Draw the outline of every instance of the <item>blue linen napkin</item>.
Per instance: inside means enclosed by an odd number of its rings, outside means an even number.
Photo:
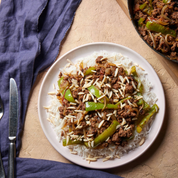
[[[17,157],[21,146],[21,136],[22,136],[25,117],[30,91],[38,74],[52,64],[58,55],[60,44],[72,24],[75,12],[82,0],[1,0],[0,9],[0,94],[4,104],[5,112],[3,117],[0,121],[0,147],[2,155],[4,167],[7,175],[7,162],[9,141],[8,136],[9,101],[9,80],[11,77],[15,79],[17,83],[19,98],[19,113],[18,128],[16,144]],[[80,178],[84,177],[88,178],[93,177],[109,177],[113,178],[117,176],[100,171],[86,169],[76,165],[61,163],[52,161],[32,159],[20,158],[16,157],[16,177],[26,177],[30,178],[41,177],[80,177]]]

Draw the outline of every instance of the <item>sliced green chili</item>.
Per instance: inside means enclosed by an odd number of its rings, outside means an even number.
[[[176,37],[176,31],[164,26],[152,21],[148,21],[146,24],[147,29],[148,29],[155,32],[161,33],[167,35],[168,34],[174,37]]]
[[[138,26],[140,26],[141,27],[144,23],[145,19],[141,17],[138,21]]]
[[[89,68],[85,71],[84,76],[93,74],[93,71],[97,69],[95,67],[91,67]]]
[[[117,126],[118,124],[119,126],[119,122],[117,120],[113,120],[110,126],[94,139],[94,147],[92,148],[96,147],[102,143],[107,140],[107,138],[111,136],[115,133]],[[85,144],[88,148],[88,143],[86,142],[85,143]]]
[[[64,95],[65,94],[64,98],[70,102],[75,102],[75,101],[70,90],[71,89],[68,89],[65,91],[66,88],[61,88],[61,85],[63,81],[63,77],[62,77],[58,80],[58,84],[59,88],[60,89],[62,94]]]
[[[100,110],[104,108],[104,104],[102,103],[88,102],[86,102],[85,105],[85,110],[87,111],[91,111]],[[118,109],[118,105],[114,104],[106,104],[105,110],[106,109]]]
[[[65,146],[77,144],[83,144],[83,141],[75,140],[76,141],[69,139],[68,144],[66,140],[67,139],[63,139],[63,146]]]
[[[98,98],[101,97],[99,90],[93,85],[91,85],[88,89],[92,94]],[[107,102],[110,100],[106,97],[105,97]],[[104,99],[99,100],[103,103],[104,101]]]
[[[158,108],[157,104],[154,104],[150,109],[145,115],[145,117],[141,120],[139,124],[138,124],[136,129],[138,133],[140,133],[145,125],[146,125],[146,122],[147,124],[149,120],[157,111],[158,113],[159,107]]]

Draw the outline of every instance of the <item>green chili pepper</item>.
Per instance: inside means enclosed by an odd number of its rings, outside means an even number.
[[[87,111],[91,111],[100,110],[104,108],[104,104],[102,103],[88,102],[86,102],[85,105],[85,110]],[[106,104],[105,110],[106,109],[118,109],[118,105],[114,104]]]
[[[143,106],[143,108],[142,109],[146,111],[150,108],[149,104],[146,102],[141,98],[140,100],[139,98],[139,102],[138,100],[137,105],[141,106],[142,104]],[[137,96],[141,96],[141,92],[140,94],[138,91]]]
[[[158,113],[159,107],[158,108],[157,104],[154,104],[150,109],[145,115],[145,117],[141,120],[139,124],[138,124],[136,129],[138,133],[140,133],[145,125],[146,125],[146,122],[147,124],[149,120],[157,111]]]
[[[171,2],[171,0],[163,0],[163,4],[164,2],[166,4]]]
[[[116,130],[117,126],[118,124],[119,126],[119,122],[117,120],[113,120],[110,126],[94,139],[94,147],[92,148],[96,147],[105,141],[106,141],[106,139],[114,134]],[[85,143],[85,144],[88,148],[88,143],[86,142]]]
[[[126,100],[130,99],[132,97],[129,96],[121,100],[114,105],[117,105],[118,106]]]
[[[102,103],[88,102],[86,102],[85,105],[85,110],[88,111],[100,110],[104,108],[104,104]],[[105,110],[106,109],[118,109],[120,104],[124,102],[125,100],[130,99],[130,96],[126,98],[119,101],[118,103],[114,104],[106,104]]]
[[[149,0],[149,4],[150,10],[153,10],[152,1],[153,0]]]
[[[92,94],[98,98],[101,96],[98,89],[93,85],[91,85],[88,89]]]
[[[134,66],[132,66],[131,71],[131,73],[134,77],[135,81],[137,81],[138,85],[137,83],[137,88],[140,92],[141,94],[143,91],[143,86],[140,79],[139,79],[136,71],[136,67]]]
[[[91,85],[88,89],[92,94],[98,98],[101,96],[98,89],[93,85]],[[110,100],[106,97],[105,97],[107,102]],[[103,103],[104,101],[104,99],[99,100]]]
[[[63,139],[63,146],[65,146],[77,144],[83,144],[83,141],[76,140],[76,141],[69,139],[68,143],[67,144],[66,139]]]
[[[97,69],[95,67],[91,67],[89,68],[85,71],[84,76],[88,75],[93,74],[93,71]]]
[[[138,21],[138,26],[142,27],[140,26],[142,26],[145,19],[141,17]]]
[[[140,10],[142,10],[146,8],[147,7],[147,3],[144,3],[139,6]]]
[[[131,68],[131,73],[134,77],[138,77],[136,70],[136,68],[137,67],[133,66]]]
[[[58,84],[60,90],[60,86],[64,77],[62,77],[58,80]]]
[[[171,36],[176,37],[176,31],[164,26],[157,23],[156,22],[148,21],[146,24],[147,29],[148,29],[155,32],[161,33],[167,35],[165,34],[170,34]]]
[[[70,102],[76,102],[73,97],[71,92],[70,89],[67,89],[66,92],[64,91],[61,93],[64,94],[64,92],[66,93],[65,94],[64,98]]]
[[[75,102],[75,101],[70,90],[71,89],[68,89],[65,91],[65,88],[61,88],[61,85],[63,81],[63,77],[62,77],[58,80],[58,84],[59,88],[60,89],[62,94],[64,95],[64,92],[65,94],[64,98],[70,102]]]

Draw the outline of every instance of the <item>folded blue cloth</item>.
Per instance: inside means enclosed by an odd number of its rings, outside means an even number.
[[[21,145],[21,138],[25,119],[25,115],[27,107],[30,91],[38,74],[52,64],[58,55],[60,45],[71,25],[77,8],[82,0],[5,0],[1,0],[0,9],[0,85],[0,94],[4,104],[5,112],[3,117],[0,121],[0,147],[2,155],[4,167],[7,175],[7,162],[9,141],[8,136],[9,103],[9,80],[11,77],[16,80],[19,94],[19,113],[18,128],[16,144],[17,157],[19,153]],[[64,178],[73,177],[87,178],[94,177],[119,177],[117,176],[100,171],[86,169],[76,165],[60,163],[52,161],[21,158],[16,157],[16,177],[25,177],[29,178],[42,177],[60,177]]]

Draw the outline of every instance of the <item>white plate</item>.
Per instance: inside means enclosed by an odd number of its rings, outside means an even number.
[[[161,83],[156,73],[149,63],[141,56],[139,54],[128,48],[117,44],[110,43],[106,43],[100,42],[102,43],[93,43],[84,45],[76,48],[68,52],[59,58],[51,67],[44,78],[39,92],[38,109],[39,117],[42,128],[47,138],[54,148],[62,155],[69,160],[79,165],[91,168],[98,169],[104,169],[116,167],[123,165],[132,161],[141,155],[149,148],[156,138],[161,129],[164,118],[165,112],[165,98],[163,88]],[[47,120],[47,115],[45,109],[42,107],[50,104],[50,99],[47,94],[49,91],[53,91],[53,84],[57,82],[58,79],[59,69],[60,68],[64,67],[67,63],[66,59],[71,59],[74,63],[77,59],[82,57],[86,57],[97,51],[102,51],[100,50],[105,50],[108,52],[117,52],[122,54],[128,57],[135,63],[137,63],[145,69],[148,74],[147,76],[149,80],[153,85],[153,92],[157,95],[158,99],[157,105],[160,107],[159,111],[155,118],[153,123],[149,134],[147,139],[143,145],[130,152],[119,159],[111,160],[102,163],[102,158],[96,162],[91,162],[90,164],[80,156],[71,154],[68,148],[62,146],[62,144],[57,141],[55,133],[52,128],[50,124]]]

